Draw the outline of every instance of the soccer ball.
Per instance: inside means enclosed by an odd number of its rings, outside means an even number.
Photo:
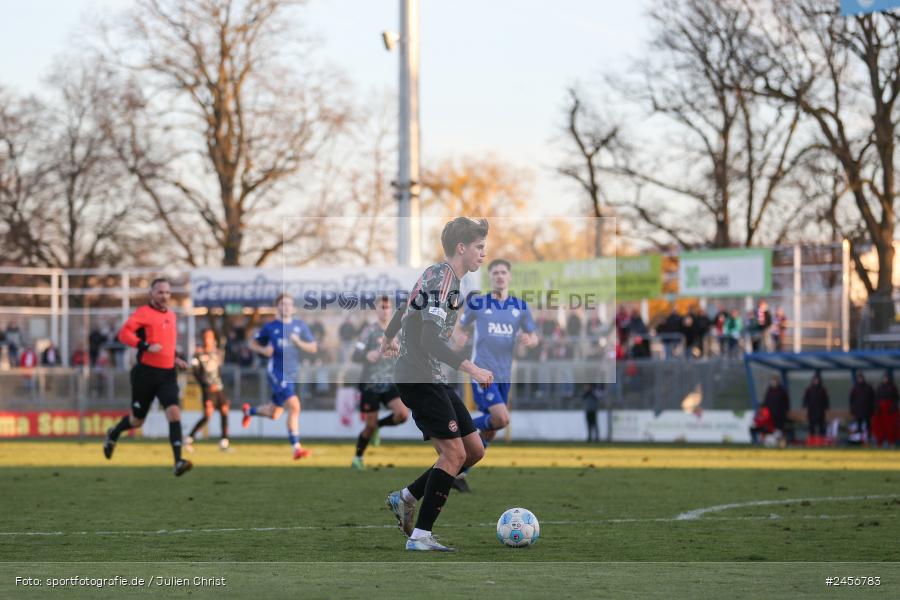
[[[530,545],[538,540],[540,530],[539,523],[535,515],[525,508],[511,508],[503,513],[497,523],[497,537],[500,542],[510,547],[522,547]]]

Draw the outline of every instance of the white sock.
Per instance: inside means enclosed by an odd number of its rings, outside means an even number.
[[[407,488],[403,488],[401,492],[402,499],[407,503],[411,503],[413,504],[417,502],[417,500],[410,492]]]
[[[410,536],[410,539],[419,539],[419,538],[431,536],[431,531],[422,530],[417,528],[416,527]]]

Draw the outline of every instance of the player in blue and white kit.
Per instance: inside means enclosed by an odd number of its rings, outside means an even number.
[[[460,321],[464,334],[474,330],[472,362],[477,366],[491,371],[494,375],[494,383],[486,388],[472,382],[473,399],[477,407],[483,414],[473,420],[486,448],[497,432],[507,426],[510,420],[507,404],[510,386],[512,362],[517,339],[527,347],[532,347],[538,343],[535,323],[525,301],[509,295],[511,264],[503,259],[495,259],[487,266],[492,290],[488,295],[470,297]],[[455,480],[453,488],[465,492],[469,491],[464,472]]]
[[[250,341],[249,346],[251,350],[268,358],[267,377],[272,392],[270,403],[257,407],[252,407],[248,404],[243,405],[244,418],[242,423],[244,428],[248,428],[252,416],[263,416],[278,420],[286,407],[288,411],[288,436],[294,452],[294,460],[311,455],[311,451],[303,448],[299,440],[299,418],[301,410],[301,401],[295,390],[295,383],[298,379],[300,360],[300,352],[317,353],[317,343],[308,326],[303,320],[293,318],[294,302],[290,296],[282,294],[276,298],[277,317],[261,327]]]

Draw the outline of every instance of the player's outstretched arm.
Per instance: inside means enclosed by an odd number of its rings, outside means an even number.
[[[537,345],[539,340],[536,332],[523,332],[519,337],[520,342],[527,348],[531,348]]]
[[[492,372],[477,366],[471,361],[467,359],[462,362],[459,367],[460,371],[467,373],[478,383],[484,388],[490,387],[493,382],[494,377]]]
[[[315,340],[309,341],[304,340],[296,334],[292,334],[290,338],[291,342],[298,348],[304,352],[311,354],[316,354],[318,350],[317,340],[316,342]]]
[[[393,316],[384,333],[386,339],[391,339],[395,337],[400,330],[402,324],[402,320],[408,308],[408,304],[404,303],[398,307]]]
[[[430,355],[455,369],[468,373],[480,384],[485,388],[493,383],[493,375],[491,371],[479,367],[459,353],[454,351],[439,335],[440,329],[437,323],[426,321],[423,325],[421,340],[422,347],[427,349]]]
[[[268,344],[264,346],[260,344],[254,339],[250,339],[248,342],[248,346],[250,350],[267,358],[270,358],[274,352],[274,348]]]
[[[355,363],[362,363],[366,362],[367,358],[367,345],[365,340],[361,339],[355,345],[353,354],[351,356],[351,361]]]
[[[160,343],[149,344],[138,336],[138,331],[147,324],[141,320],[139,311],[135,311],[126,321],[123,325],[119,333],[118,338],[120,342],[143,352],[157,353],[163,348]]]
[[[191,368],[193,376],[202,389],[205,390],[208,386],[208,380],[205,371],[202,366],[198,356],[195,355],[191,361]]]
[[[387,358],[394,358],[398,356],[400,348],[399,341],[395,338],[389,338],[385,336],[382,339],[380,350],[381,355]]]

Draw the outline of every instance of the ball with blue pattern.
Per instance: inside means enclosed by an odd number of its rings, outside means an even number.
[[[511,547],[524,547],[535,543],[539,537],[540,528],[538,520],[532,512],[523,508],[511,508],[503,513],[497,523],[497,537],[500,542]]]

